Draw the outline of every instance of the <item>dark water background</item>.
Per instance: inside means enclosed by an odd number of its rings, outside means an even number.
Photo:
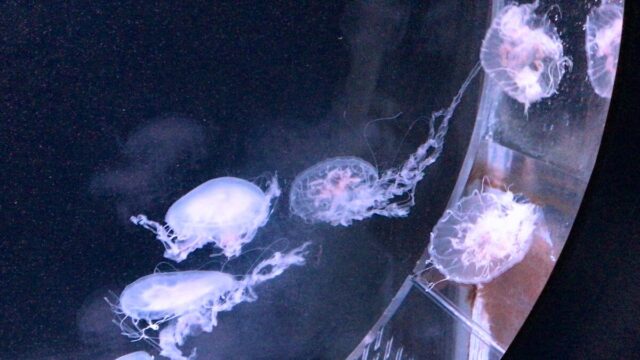
[[[271,219],[246,249],[256,249],[227,266],[229,271],[244,273],[265,247],[291,248],[309,240],[314,243],[307,266],[293,269],[257,289],[258,301],[221,314],[214,332],[190,339],[184,349],[198,345],[201,359],[338,359],[347,355],[371,327],[425,249],[429,231],[445,207],[466,150],[475,115],[480,79],[475,80],[453,120],[442,156],[418,187],[417,205],[407,219],[370,218],[346,228],[306,224],[288,213],[287,189],[296,174],[328,156],[357,155],[384,169],[398,165],[426,138],[426,123],[420,120],[404,137],[413,121],[447,105],[475,63],[489,13],[487,6],[464,1],[260,2],[182,3],[117,2],[19,4],[5,1],[0,7],[0,69],[2,177],[1,234],[0,357],[10,359],[112,359],[129,351],[150,348],[143,343],[129,343],[112,323],[110,311],[102,297],[153,271],[162,258],[162,247],[152,234],[128,222],[128,216],[142,212],[159,221],[170,204],[187,191],[210,178],[229,175],[252,180],[277,171],[284,192]],[[178,269],[220,269],[204,249],[192,254]],[[401,114],[396,120],[367,125],[370,120]]]

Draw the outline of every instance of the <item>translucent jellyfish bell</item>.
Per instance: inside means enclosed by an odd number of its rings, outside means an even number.
[[[425,176],[425,169],[436,161],[442,151],[449,122],[466,89],[480,70],[479,64],[473,68],[448,108],[433,113],[429,123],[429,138],[398,168],[392,168],[378,175],[378,170],[368,162],[358,157],[349,156],[330,158],[313,165],[296,176],[291,186],[289,201],[291,213],[310,223],[325,222],[334,225],[350,226],[354,220],[360,220],[376,215],[391,217],[406,217],[414,203],[414,194],[417,184]],[[440,117],[442,120],[436,130],[436,122]]]
[[[261,262],[247,276],[239,277],[216,271],[186,271],[167,273],[157,273],[140,278],[125,288],[119,298],[118,304],[112,306],[123,334],[134,341],[145,339],[160,350],[160,355],[176,360],[195,359],[196,353],[194,348],[190,356],[185,357],[178,347],[184,344],[186,338],[201,331],[211,332],[217,324],[217,313],[230,310],[239,303],[256,301],[257,297],[254,292],[254,286],[281,275],[290,265],[304,265],[305,250],[309,243],[305,244],[287,253],[276,252],[268,259]],[[159,337],[153,337],[148,333],[159,331]]]
[[[362,159],[355,157],[338,157],[325,160],[309,168],[297,176],[292,185],[290,196],[290,208],[292,213],[310,222],[325,222],[335,225],[350,225],[353,220],[360,220],[375,212],[391,216],[400,216],[405,215],[398,209],[390,209],[389,211],[384,207],[376,209],[374,205],[385,201],[383,192],[377,190],[378,173],[374,166]]]
[[[131,221],[152,231],[165,247],[164,257],[178,262],[182,261],[193,251],[209,243],[213,243],[222,250],[227,257],[233,257],[240,254],[242,246],[253,239],[259,227],[265,225],[271,212],[271,201],[281,194],[275,175],[264,192],[256,185],[248,181],[233,177],[223,177],[210,180],[198,186],[179,199],[170,207],[165,216],[166,226],[150,220],[144,215],[132,216]]]
[[[493,80],[497,82],[504,92],[524,105],[526,112],[530,104],[555,94],[566,69],[571,69],[572,64],[571,60],[563,55],[563,46],[556,29],[550,22],[546,15],[536,15],[535,11],[539,5],[537,1],[531,4],[517,5],[508,5],[496,16],[483,41],[480,54],[481,63],[486,72]]]
[[[148,354],[147,352],[143,351],[135,351],[137,352],[130,353],[119,357],[114,360],[154,360],[154,357]]]
[[[474,191],[471,195],[460,200],[453,209],[447,210],[432,231],[429,247],[430,263],[448,279],[465,284],[479,284],[491,281],[521,261],[528,251],[532,243],[533,235],[539,216],[539,210],[536,205],[522,201],[516,201],[512,192],[492,189],[484,192]]]
[[[588,73],[591,84],[595,92],[601,97],[610,98],[612,91],[617,67],[622,31],[623,13],[623,9],[621,5],[613,3],[603,3],[600,7],[594,8],[588,16],[586,22],[586,50],[588,62]]]

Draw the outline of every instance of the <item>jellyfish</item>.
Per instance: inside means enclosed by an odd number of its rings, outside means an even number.
[[[429,263],[448,279],[463,284],[480,284],[489,282],[497,277],[521,261],[529,250],[533,240],[533,234],[539,218],[539,207],[508,191],[491,189],[480,192],[476,190],[470,196],[463,198],[451,209],[447,210],[432,231],[428,251],[430,256]]]
[[[154,357],[148,354],[147,352],[143,351],[137,351],[119,357],[114,360],[154,360]]]
[[[280,189],[275,175],[264,191],[251,182],[233,177],[221,177],[210,180],[198,186],[172,204],[165,216],[165,225],[148,219],[145,215],[131,216],[131,221],[152,231],[165,247],[164,257],[180,263],[193,251],[202,247],[208,243],[213,243],[229,258],[238,256],[243,245],[251,241],[259,228],[266,224],[270,215],[272,200],[280,196]]]
[[[161,355],[173,360],[191,360],[196,358],[196,348],[188,356],[184,356],[179,347],[183,345],[187,337],[202,331],[210,333],[217,324],[217,316],[220,312],[229,311],[236,305],[243,302],[254,302],[257,298],[254,287],[281,274],[292,265],[302,266],[305,262],[307,242],[287,253],[276,252],[269,258],[262,261],[248,275],[237,277],[224,272],[198,270],[163,273],[156,273],[142,277],[126,287],[121,294],[116,305],[110,303],[117,319],[113,321],[120,326],[123,334],[134,341],[145,340],[158,349]],[[151,335],[158,331],[158,337]]]
[[[623,17],[623,9],[621,5],[613,3],[603,3],[600,7],[594,8],[588,16],[586,22],[586,50],[588,62],[588,74],[592,87],[599,96],[610,99],[612,91],[617,67],[621,38]]]
[[[537,1],[531,4],[515,5],[508,5],[496,16],[483,41],[480,54],[480,59],[485,72],[511,97],[523,104],[526,112],[531,104],[555,94],[559,84],[566,70],[570,70],[572,66],[571,60],[563,55],[563,46],[556,29],[551,23],[546,14],[542,16],[534,14],[539,4]]]
[[[289,198],[290,212],[310,223],[324,222],[334,226],[350,226],[353,221],[365,219],[377,214],[388,217],[406,217],[415,203],[414,195],[418,183],[425,176],[425,169],[436,161],[442,151],[449,122],[466,89],[480,70],[480,64],[476,64],[457,93],[449,107],[432,113],[429,123],[429,137],[400,167],[388,169],[380,175],[375,167],[365,160],[352,156],[343,156],[326,159],[308,168],[296,176],[291,186]],[[442,119],[436,130],[436,120]]]

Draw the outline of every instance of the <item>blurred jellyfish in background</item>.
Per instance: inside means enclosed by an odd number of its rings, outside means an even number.
[[[432,231],[428,250],[430,257],[429,261],[446,279],[465,284],[480,284],[489,282],[520,262],[529,250],[540,216],[539,207],[522,199],[518,199],[512,192],[493,189],[477,191],[462,199],[451,209],[447,210]]]
[[[358,157],[349,156],[330,158],[313,165],[296,176],[291,186],[289,201],[291,213],[310,223],[324,222],[332,225],[350,226],[353,221],[365,219],[377,214],[388,217],[406,217],[415,203],[414,195],[417,184],[424,177],[426,168],[437,160],[443,149],[445,136],[448,130],[449,122],[466,89],[479,71],[481,65],[477,64],[470,73],[448,108],[433,113],[429,122],[429,135],[427,140],[405,161],[401,167],[388,169],[379,176],[378,169],[368,162]],[[443,119],[436,128],[436,123],[439,118]]]
[[[265,191],[249,181],[233,177],[223,177],[210,180],[198,186],[179,199],[170,207],[165,216],[166,225],[147,219],[145,215],[131,216],[131,221],[152,231],[165,247],[164,257],[178,262],[182,261],[193,251],[209,243],[213,243],[229,258],[239,255],[243,245],[251,241],[259,228],[266,224],[270,215],[272,201],[280,195],[280,189],[275,175],[266,185]]]
[[[623,9],[621,4],[608,2],[604,2],[598,7],[594,8],[588,16],[586,22],[586,50],[588,62],[588,73],[591,84],[595,92],[600,96],[606,98],[610,98],[613,88],[617,66],[621,39],[623,16]]]
[[[166,199],[167,195],[193,171],[198,169],[208,156],[207,149],[211,148],[207,138],[210,130],[199,122],[188,117],[176,115],[164,115],[145,122],[129,134],[124,141],[114,141],[105,146],[116,147],[119,151],[113,163],[96,173],[91,180],[90,190],[93,195],[112,199],[115,204],[117,213],[123,221],[128,221],[129,216],[144,209],[148,210]],[[105,128],[104,133],[111,132]]]
[[[154,360],[154,357],[148,354],[147,352],[143,351],[137,351],[119,357],[114,360]]]
[[[306,248],[310,243],[306,243],[287,253],[276,252],[269,258],[261,262],[248,274],[242,277],[237,277],[230,274],[217,271],[185,271],[165,273],[157,273],[142,277],[126,287],[120,296],[117,304],[111,304],[117,319],[113,321],[121,328],[123,334],[134,341],[145,340],[160,351],[160,355],[176,360],[196,359],[196,348],[186,358],[178,347],[183,345],[187,337],[202,332],[211,332],[216,325],[218,312],[229,311],[236,305],[243,302],[254,302],[257,298],[254,287],[281,274],[292,265],[302,266],[305,262]],[[158,336],[150,336],[152,332],[159,332]]]
[[[571,60],[563,55],[563,46],[555,26],[551,23],[546,14],[542,15],[534,14],[540,3],[537,1],[531,4],[519,5],[508,5],[495,18],[483,41],[480,54],[481,63],[486,73],[499,84],[500,88],[511,97],[523,104],[526,112],[531,104],[548,97],[556,93],[560,82],[566,70],[572,67]]]

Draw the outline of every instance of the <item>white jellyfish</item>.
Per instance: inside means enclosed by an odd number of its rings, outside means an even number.
[[[483,41],[480,54],[480,60],[485,71],[492,79],[498,83],[502,90],[525,106],[525,113],[528,109],[529,105],[556,93],[559,84],[566,70],[572,67],[572,61],[563,55],[563,46],[556,29],[550,22],[546,15],[536,15],[535,11],[539,5],[537,1],[531,4],[517,5],[508,5],[496,16]]]
[[[348,226],[355,220],[360,220],[376,215],[391,217],[406,217],[414,203],[414,194],[417,184],[424,177],[426,168],[436,161],[442,151],[449,122],[466,89],[481,68],[478,63],[470,73],[448,108],[433,113],[429,123],[429,138],[398,168],[387,169],[380,177],[377,169],[367,161],[357,157],[349,156],[330,158],[313,165],[296,176],[291,186],[289,202],[291,212],[310,223],[325,222],[335,226],[339,225]],[[439,117],[443,119],[436,129],[436,121]]]
[[[534,204],[516,198],[512,192],[491,189],[482,192],[474,191],[470,196],[463,198],[451,209],[447,210],[432,231],[428,250],[430,257],[429,261],[446,279],[465,284],[481,284],[491,281],[521,261],[529,250],[533,240],[533,234],[539,218],[539,208]]]
[[[149,355],[147,352],[143,351],[137,351],[119,357],[114,360],[154,360],[154,356]]]
[[[240,277],[217,271],[185,271],[166,273],[157,273],[142,277],[126,287],[120,296],[117,304],[111,304],[118,319],[113,321],[121,328],[123,334],[134,341],[145,340],[160,350],[160,354],[173,360],[190,360],[196,357],[195,347],[187,358],[178,347],[184,344],[186,338],[201,331],[211,332],[217,324],[217,313],[224,311],[228,311],[241,302],[251,302],[257,299],[254,289],[256,285],[279,276],[291,265],[303,265],[305,261],[306,248],[310,243],[306,243],[287,253],[276,252],[269,258],[261,262],[247,275]],[[151,335],[158,330],[160,334],[156,337]]]
[[[172,204],[165,216],[166,225],[150,220],[144,215],[132,216],[131,221],[152,231],[165,247],[164,257],[178,262],[182,261],[193,251],[209,243],[214,243],[229,258],[240,255],[242,246],[253,239],[259,227],[265,225],[271,212],[271,202],[281,194],[275,175],[264,191],[251,182],[233,177],[223,177],[210,180],[198,186]]]
[[[586,22],[586,50],[588,62],[588,75],[592,86],[595,92],[601,97],[610,98],[613,88],[617,66],[621,39],[623,18],[623,9],[621,5],[614,3],[603,3],[600,7],[594,8],[588,16]]]

